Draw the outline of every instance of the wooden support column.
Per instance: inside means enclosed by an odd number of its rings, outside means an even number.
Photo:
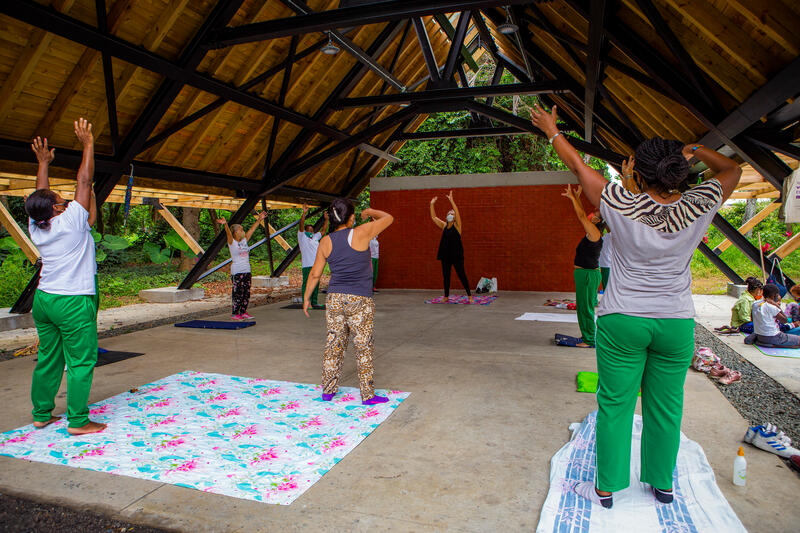
[[[176,232],[195,254],[199,255],[204,253],[203,249],[171,212],[163,205],[160,204],[156,207],[158,212]]]
[[[772,255],[776,256],[780,259],[783,259],[791,253],[799,248],[800,248],[800,233],[797,233],[789,239],[782,245],[776,249]]]
[[[771,213],[780,207],[782,205],[778,200],[768,205],[755,215],[738,229],[739,233],[744,234],[753,229],[756,225],[762,221]],[[716,254],[720,254],[733,244],[730,240],[726,239],[713,249]]]
[[[36,247],[30,240],[27,235],[14,219],[4,204],[0,202],[0,222],[9,233],[18,246],[22,249],[30,263],[35,264],[40,255]]]

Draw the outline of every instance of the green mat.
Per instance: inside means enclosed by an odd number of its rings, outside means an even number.
[[[595,372],[590,372],[582,371],[577,373],[576,381],[577,383],[577,392],[592,393],[596,393],[598,386],[598,374]],[[641,390],[638,395],[641,396]]]

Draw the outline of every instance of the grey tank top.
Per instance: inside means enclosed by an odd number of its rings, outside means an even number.
[[[345,230],[335,231],[329,234],[332,244],[332,250],[327,260],[331,273],[331,277],[327,293],[338,293],[369,297],[373,296],[372,277],[372,263],[369,249],[362,251],[354,250],[348,241],[349,236],[353,230]]]

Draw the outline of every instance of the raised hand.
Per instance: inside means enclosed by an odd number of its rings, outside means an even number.
[[[325,221],[328,221],[329,219],[329,215],[327,209],[324,212],[323,216]]]
[[[54,159],[54,152],[55,148],[49,148],[47,138],[41,139],[43,138],[37,136],[33,141],[31,147],[35,154],[39,163],[50,164]]]
[[[557,106],[553,106],[550,113],[545,112],[537,103],[531,111],[531,121],[533,125],[539,129],[549,138],[558,133],[557,120]]]
[[[257,216],[258,221],[262,221],[266,219],[267,217],[267,213],[266,211],[262,211],[258,214],[258,218]]]
[[[702,145],[694,143],[692,144],[688,144],[684,146],[682,150],[682,154],[687,161],[693,158],[695,154],[695,147],[701,147]]]
[[[302,208],[303,214],[307,214],[308,210],[309,209],[307,204],[304,203]]]
[[[438,198],[438,197],[434,196],[436,197],[433,197],[430,203],[434,205]]]
[[[572,199],[573,197],[573,190],[572,192],[571,184],[568,184],[567,188],[565,190],[561,195],[564,197]]]
[[[75,133],[81,144],[85,146],[92,145],[94,141],[92,130],[92,125],[85,119],[81,117],[79,120],[74,122]]]
[[[222,218],[218,219],[217,218],[216,222],[221,225],[225,225],[227,223],[226,219]]]
[[[447,197],[452,204],[454,201],[453,197],[453,193],[451,189],[450,191],[447,196]]]
[[[630,156],[627,160],[623,161],[622,166],[622,174],[623,178],[628,179],[633,176],[633,171],[635,163],[634,156]]]

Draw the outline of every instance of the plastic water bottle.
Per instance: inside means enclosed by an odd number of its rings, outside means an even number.
[[[744,455],[743,447],[739,447],[738,454],[734,461],[733,468],[733,483],[738,486],[745,486],[746,482],[746,468],[747,464]]]

